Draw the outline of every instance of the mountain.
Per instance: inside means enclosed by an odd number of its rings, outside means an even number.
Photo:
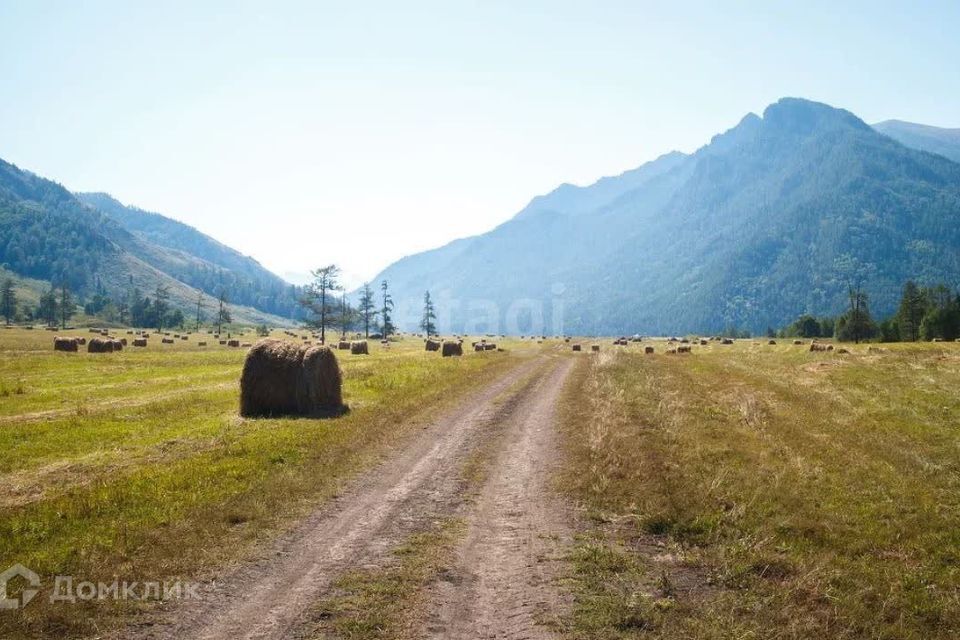
[[[892,138],[909,147],[941,155],[956,162],[960,162],[960,128],[942,128],[896,120],[889,120],[872,125],[874,129]]]
[[[471,332],[618,334],[631,333],[715,332],[730,326],[757,331],[791,322],[800,313],[835,314],[844,308],[849,283],[863,281],[878,316],[893,311],[905,279],[960,285],[960,166],[943,157],[912,149],[877,131],[848,111],[797,98],[785,98],[768,107],[761,116],[751,114],[691,155],[670,154],[630,172],[583,187],[566,186],[535,200],[515,217],[487,233],[398,261],[376,277],[390,281],[397,307],[396,318],[405,327],[415,327],[424,290],[431,290],[446,330]]]
[[[229,291],[231,302],[256,308],[266,312],[292,318],[299,310],[296,291],[286,282],[260,265],[257,261],[221,243],[190,226],[162,215],[124,205],[105,193],[76,193],[76,197],[82,202],[104,213],[139,240],[124,247],[142,260],[188,285],[215,296],[222,287]]]
[[[118,300],[135,286],[148,296],[159,286],[169,287],[171,305],[186,311],[194,310],[200,289],[210,296],[216,295],[220,281],[229,287],[232,314],[236,322],[282,324],[289,321],[269,311],[277,308],[271,293],[288,298],[294,296],[287,285],[274,276],[256,272],[256,268],[239,260],[208,260],[167,244],[151,240],[150,235],[134,222],[138,214],[131,212],[124,222],[118,213],[119,204],[102,196],[87,198],[110,208],[116,219],[96,207],[88,205],[60,185],[0,160],[0,267],[23,277],[48,282],[65,282],[82,298],[101,289]],[[158,228],[166,229],[172,244],[174,229],[187,226],[170,220],[168,225],[159,220],[162,216],[153,215]],[[235,252],[207,238],[225,256]],[[260,298],[250,295],[251,291],[259,293]]]

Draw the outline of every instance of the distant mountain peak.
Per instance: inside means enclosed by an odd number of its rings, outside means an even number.
[[[862,130],[870,130],[870,126],[850,112],[843,109],[836,108],[826,104],[799,98],[785,97],[770,105],[764,110],[763,117],[764,125],[802,135],[806,135],[817,129],[828,129],[846,127]]]

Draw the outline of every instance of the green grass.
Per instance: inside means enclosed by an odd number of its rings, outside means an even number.
[[[0,637],[82,636],[113,627],[144,605],[127,603],[49,604],[53,575],[74,575],[79,580],[156,580],[203,577],[225,563],[242,557],[254,543],[267,540],[337,491],[343,480],[370,463],[429,418],[427,414],[515,364],[509,353],[468,354],[460,359],[422,352],[422,342],[411,338],[386,349],[374,344],[370,357],[337,352],[344,374],[344,396],[352,411],[343,417],[327,420],[289,419],[245,420],[237,417],[239,375],[245,351],[213,345],[199,349],[193,341],[109,354],[53,354],[51,331],[0,330],[0,379],[4,388],[21,387],[0,402],[0,567],[20,562],[45,577],[44,592],[22,612],[0,616]]]
[[[636,347],[584,361],[568,390],[564,406],[564,435],[570,463],[561,485],[589,514],[589,530],[572,554],[577,598],[571,622],[576,636],[587,638],[659,637],[733,638],[953,638],[960,632],[960,396],[960,345],[898,345],[871,352],[867,346],[852,347],[853,354],[810,353],[803,347],[742,342],[732,346],[711,345],[688,356],[636,354]]]

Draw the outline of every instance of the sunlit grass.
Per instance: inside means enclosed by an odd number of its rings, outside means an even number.
[[[628,571],[605,570],[579,550],[580,605],[575,618],[588,637],[752,637],[951,638],[960,630],[960,455],[960,345],[897,345],[879,350],[860,345],[849,355],[808,352],[805,347],[741,342],[732,346],[713,345],[688,356],[645,356],[630,349],[616,357],[593,358],[567,396],[564,426],[572,464],[563,485],[588,508],[605,555],[628,553]],[[620,611],[643,610],[643,624],[627,627],[599,622],[597,604]],[[669,595],[656,583],[665,576],[686,586]]]

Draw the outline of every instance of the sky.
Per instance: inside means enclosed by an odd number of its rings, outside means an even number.
[[[743,118],[784,96],[799,96],[846,108],[870,123],[892,118],[960,128],[960,2],[515,2],[129,2],[0,0],[0,157],[78,191],[106,191],[123,202],[176,218],[259,260],[266,267],[291,279],[330,262],[342,266],[345,285],[357,285],[400,257],[487,230],[511,217],[533,197],[564,183],[584,184],[637,166],[673,149],[691,152]]]

